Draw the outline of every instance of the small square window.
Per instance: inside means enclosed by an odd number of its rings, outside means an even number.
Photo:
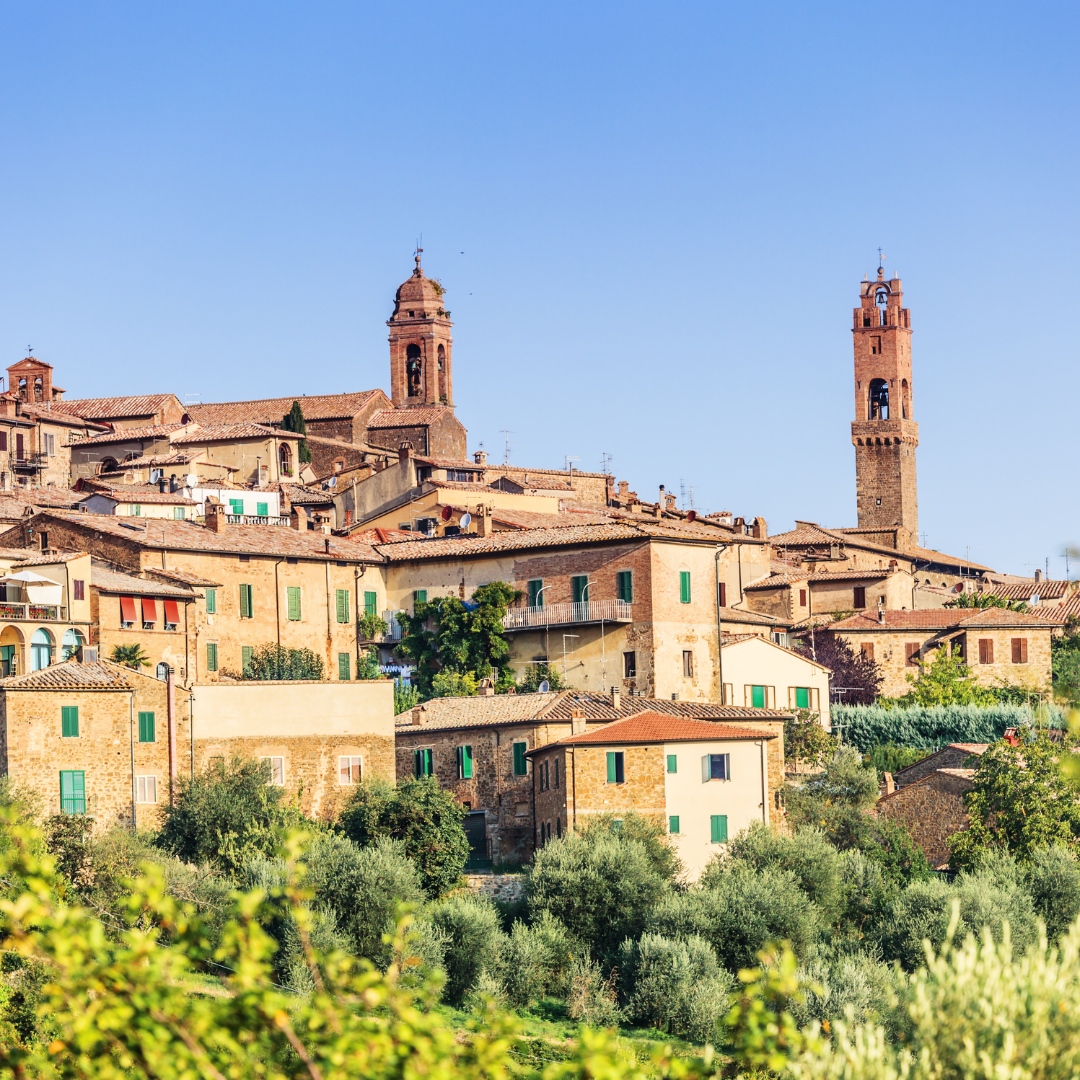
[[[625,782],[625,753],[621,751],[609,751],[606,756],[607,764],[607,783],[621,783]]]
[[[268,783],[275,786],[284,786],[284,758],[279,756],[267,756],[260,759],[270,764],[271,775]]]
[[[358,756],[340,756],[339,760],[339,784],[343,786],[354,786],[360,783],[362,776],[362,759]]]
[[[141,804],[148,803],[157,803],[156,775],[136,776],[136,802]]]

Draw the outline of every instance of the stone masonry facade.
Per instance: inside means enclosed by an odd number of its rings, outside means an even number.
[[[905,786],[879,800],[875,813],[903,824],[910,830],[915,841],[925,853],[932,867],[943,868],[948,865],[950,837],[968,827],[969,817],[963,802],[963,796],[973,786],[967,770],[950,769],[936,771],[919,781]]]

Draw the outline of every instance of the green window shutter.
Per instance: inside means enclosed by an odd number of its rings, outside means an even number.
[[[231,511],[232,515],[243,515],[244,511],[244,504],[242,499],[237,500],[235,499],[229,499]]]
[[[60,775],[61,797],[61,812],[68,814],[86,814],[85,771],[61,771]]]
[[[424,776],[432,776],[434,772],[433,767],[433,750],[430,748],[423,750],[423,756]]]
[[[133,504],[131,511],[131,516],[141,516],[141,504]]]
[[[253,587],[249,584],[242,584],[239,586],[240,608],[240,618],[253,618]]]
[[[340,652],[338,655],[338,676],[339,680],[346,681],[350,680],[350,654],[346,652]]]
[[[528,745],[524,742],[515,742],[513,745],[513,769],[514,775],[522,776],[527,774],[527,763],[525,755]]]
[[[619,571],[616,576],[617,594],[617,599],[624,601],[629,603],[633,601],[633,588],[632,573],[629,571]]]
[[[181,520],[185,518],[185,507],[181,506],[176,506],[173,511],[174,515],[174,519]]]
[[[347,624],[350,620],[349,616],[350,602],[349,590],[345,589],[338,589],[335,594],[336,598],[336,618],[338,623]]]
[[[667,771],[669,774],[673,774],[677,773],[677,755],[673,754],[669,754],[667,757]]]
[[[796,687],[795,692],[795,699],[796,707],[802,709],[808,709],[810,695],[809,688],[801,687]]]
[[[79,719],[77,706],[62,706],[62,737],[78,737],[79,733]]]
[[[291,621],[300,621],[301,617],[301,591],[300,587],[290,586],[287,589],[287,596],[288,618]]]
[[[145,712],[141,711],[138,713],[139,735],[139,743],[150,743],[156,741],[155,734],[155,714],[152,712]]]
[[[607,752],[606,758],[607,768],[607,783],[616,783],[616,752]]]
[[[680,571],[680,599],[682,603],[691,603],[691,576],[689,571]]]
[[[414,614],[416,605],[427,602],[427,589],[422,590],[414,590]]]
[[[766,695],[764,686],[753,685],[751,689],[751,699],[752,707],[759,708],[764,708]]]
[[[364,592],[364,605],[365,613],[369,615],[377,615],[377,594],[374,592]]]
[[[218,648],[216,643],[208,643],[206,649],[206,665],[207,671],[213,672],[217,671],[218,665]]]
[[[710,820],[711,822],[711,843],[723,843],[727,842],[728,835],[726,815],[712,815]]]
[[[470,779],[473,775],[473,749],[471,745],[463,745],[458,748],[459,766],[459,777],[463,779]]]
[[[268,503],[264,502],[257,502],[257,515],[264,517],[268,516]]]
[[[543,579],[533,579],[528,581],[528,607],[540,607],[543,603],[543,597],[542,593],[543,585]]]
[[[414,752],[414,773],[416,778],[419,779],[422,777],[422,751],[417,748]]]
[[[588,597],[586,590],[589,580],[588,575],[580,575],[571,577],[572,593],[572,601],[575,603],[581,603],[586,601]]]
[[[205,594],[206,610],[208,614],[216,613],[216,590],[212,588],[207,588]]]
[[[669,816],[669,833],[676,834],[680,832],[680,821],[679,816]]]
[[[242,673],[246,676],[250,676],[251,670],[251,665],[254,649],[250,646],[242,646]]]

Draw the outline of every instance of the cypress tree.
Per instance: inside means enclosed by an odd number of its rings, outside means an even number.
[[[290,410],[283,418],[282,425],[283,430],[306,435],[306,424],[299,401],[294,400]],[[300,464],[311,463],[312,457],[306,438],[299,443],[298,458]]]

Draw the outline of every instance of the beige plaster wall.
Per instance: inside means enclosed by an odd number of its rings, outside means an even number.
[[[736,705],[752,704],[745,700],[744,687],[748,685],[763,685],[774,689],[773,697],[777,708],[795,710],[795,687],[805,687],[811,690],[811,707],[818,712],[825,730],[831,730],[829,691],[829,672],[819,665],[763,638],[757,637],[724,645],[723,654],[723,680],[729,687],[729,703]]]

